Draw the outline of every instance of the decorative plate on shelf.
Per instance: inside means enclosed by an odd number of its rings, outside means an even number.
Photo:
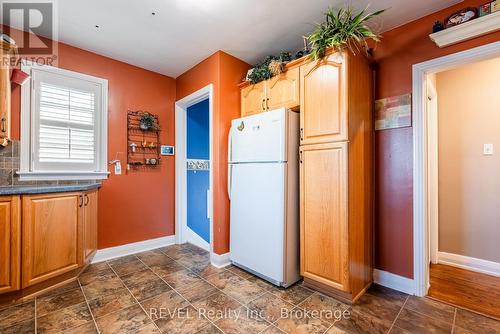
[[[447,28],[455,26],[469,21],[476,18],[478,15],[477,9],[475,8],[470,7],[470,8],[463,9],[449,16],[445,21],[445,28]]]

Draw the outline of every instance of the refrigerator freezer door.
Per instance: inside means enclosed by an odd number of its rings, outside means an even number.
[[[252,163],[250,164],[236,164],[232,166],[232,183],[230,220],[231,224],[230,235],[230,257],[232,261],[269,278],[277,282],[283,282],[284,274],[284,237],[285,221],[284,210],[286,163]]]
[[[279,162],[286,161],[286,144],[287,112],[284,108],[243,118],[237,119],[232,121],[231,136],[231,146],[230,163],[253,162]]]

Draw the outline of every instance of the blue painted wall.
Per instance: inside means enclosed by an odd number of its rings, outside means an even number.
[[[209,170],[187,170],[187,225],[197,234],[206,241],[210,243],[210,225],[207,216],[207,192],[209,189]],[[209,137],[209,102],[208,99],[192,106],[187,109],[187,159],[197,159],[208,160],[210,156]]]

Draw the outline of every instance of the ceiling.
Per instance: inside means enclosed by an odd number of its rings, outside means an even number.
[[[354,8],[363,8],[370,2],[366,0],[226,0],[58,0],[59,34],[58,39],[65,43],[169,76],[176,77],[218,50],[222,50],[252,64],[256,63],[267,55],[278,53],[282,50],[298,51],[303,44],[301,36],[310,32],[314,28],[313,23],[323,21],[322,13],[330,6],[337,8],[350,2]],[[390,0],[373,0],[370,11],[386,8],[390,9],[373,23],[381,31],[385,31],[461,1],[459,0],[424,0],[412,1]]]

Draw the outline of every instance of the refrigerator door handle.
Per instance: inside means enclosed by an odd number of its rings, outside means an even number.
[[[231,164],[232,156],[231,152],[232,148],[232,139],[231,132],[232,134],[232,129],[231,127],[229,131],[228,142],[228,173],[227,186],[228,198],[231,199],[231,190],[232,186],[231,182],[232,174],[232,166]]]

